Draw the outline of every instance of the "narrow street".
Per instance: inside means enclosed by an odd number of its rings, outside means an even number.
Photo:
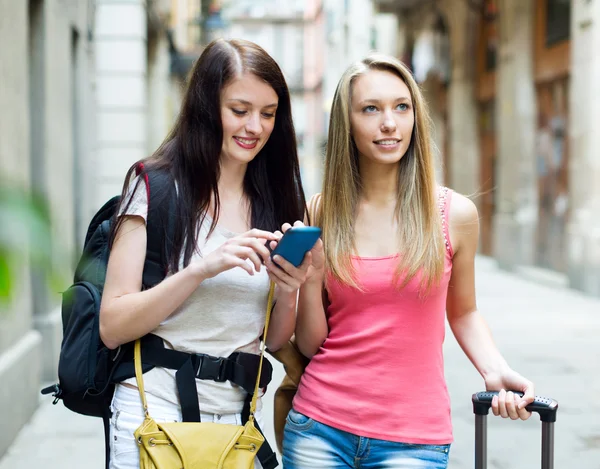
[[[535,382],[538,394],[555,398],[560,404],[556,426],[555,468],[560,469],[600,469],[600,376],[598,369],[600,358],[600,300],[590,298],[573,291],[543,285],[497,269],[491,260],[479,258],[477,280],[479,307],[487,319],[497,342],[511,366]],[[52,406],[49,399],[45,399],[32,420],[23,430],[9,452],[0,462],[0,469],[102,469],[104,463],[102,423],[99,419],[87,418],[70,412],[61,405]],[[474,428],[470,397],[473,392],[483,389],[482,381],[448,331],[446,343],[446,374],[452,399],[455,440],[451,450],[449,469],[473,469]],[[489,469],[529,469],[540,467],[541,425],[536,415],[526,422],[503,420],[489,416],[488,446]],[[282,368],[277,365],[273,382],[265,399],[265,422],[270,424],[272,417],[272,394],[282,375]],[[266,425],[267,437],[274,444],[271,425]]]

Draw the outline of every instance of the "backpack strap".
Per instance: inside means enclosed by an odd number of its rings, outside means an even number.
[[[144,177],[148,199],[147,234],[147,249],[142,281],[144,288],[148,289],[159,283],[166,277],[168,266],[169,255],[172,249],[175,224],[175,214],[176,194],[174,182],[170,174],[164,170],[154,170],[144,171],[144,166],[141,162],[135,170]]]

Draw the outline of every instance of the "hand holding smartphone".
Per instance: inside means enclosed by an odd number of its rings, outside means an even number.
[[[271,250],[269,241],[267,247],[271,253],[271,259],[276,255],[281,256],[296,267],[301,265],[307,252],[311,250],[321,235],[321,229],[317,227],[307,226],[297,226],[289,229],[285,232],[275,248]]]

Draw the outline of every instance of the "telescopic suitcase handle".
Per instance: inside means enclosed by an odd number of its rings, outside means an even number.
[[[551,398],[536,396],[534,401],[525,408],[529,411],[539,413],[542,424],[542,469],[554,469],[554,424],[556,421],[558,406],[558,402]],[[499,394],[495,391],[485,391],[472,394],[473,411],[475,415],[475,469],[487,469],[487,416],[491,407],[493,397]],[[522,397],[524,393],[512,391],[516,394]]]
[[[537,412],[540,416],[540,420],[543,422],[556,422],[556,417],[558,406],[558,402],[551,398],[536,396],[535,397],[534,401],[525,408],[530,412]],[[487,415],[492,404],[493,397],[499,394],[497,391],[486,391],[473,394],[472,398],[473,406],[473,410],[476,415]],[[520,397],[524,396],[522,392],[513,392]]]

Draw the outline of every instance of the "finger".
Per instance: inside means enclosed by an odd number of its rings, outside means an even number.
[[[296,271],[298,270],[295,266],[280,255],[275,255],[271,261],[282,270],[291,277],[295,277]]]
[[[244,260],[238,257],[234,257],[231,261],[232,268],[233,267],[239,267],[245,270],[249,275],[253,276],[255,272],[254,271],[251,264],[250,264]]]
[[[305,255],[301,265],[299,266],[297,270],[298,270],[304,274],[307,272],[312,263],[312,252],[308,251]]]
[[[499,399],[497,395],[492,398],[492,412],[494,416],[498,416],[500,414],[499,411]]]
[[[289,291],[296,290],[295,286],[290,283],[290,278],[283,270],[278,268],[275,265],[272,269],[267,267],[267,271],[271,280],[273,280],[278,287],[285,291]]]
[[[298,220],[294,222],[293,226],[296,227],[301,227],[305,226],[303,222],[299,220]]]
[[[278,287],[279,288],[285,290],[290,289],[284,281],[276,275],[273,271],[267,270],[268,275],[270,280],[275,283]]]
[[[276,239],[276,236],[271,232],[263,230],[257,229],[256,228],[242,234],[237,237],[240,238],[244,238],[242,237],[249,238],[247,237],[259,238],[266,239],[264,240]]]
[[[248,256],[248,260],[250,260],[254,266],[255,268],[256,272],[260,272],[263,264],[262,259],[256,252],[252,251],[252,253]]]
[[[274,232],[274,234],[276,237],[276,239],[271,241],[267,241],[270,243],[270,249],[273,251],[283,236],[283,233],[280,231],[278,230]]]
[[[233,255],[241,259],[247,264],[245,261],[248,260],[253,264],[256,271],[259,272],[262,266],[262,262],[252,247],[240,245],[233,245],[229,247],[229,252]]]
[[[259,263],[259,266],[263,264],[263,260],[269,257],[270,253],[265,244],[260,239],[256,238],[239,238],[234,241],[234,245],[246,247],[259,255],[256,258]],[[251,254],[247,255],[250,259]]]
[[[278,285],[280,284],[284,284],[286,283],[284,279],[285,273],[280,269],[273,265],[269,266],[267,266],[267,271],[271,278],[275,280]]]
[[[281,240],[282,236],[283,238],[283,233],[280,231],[278,230],[274,232],[275,237],[276,235],[276,240],[274,241],[270,241],[270,244],[271,250],[274,250],[277,245]]]
[[[499,393],[498,398],[498,404],[500,416],[504,418],[508,418],[508,414],[506,406],[506,392],[503,388]]]
[[[292,225],[288,223],[284,223],[282,226],[282,232],[284,233],[291,228],[292,228]]]
[[[518,401],[519,397],[515,394],[509,390],[506,395],[506,408],[508,416],[511,420],[518,420],[519,416],[517,409]]]
[[[532,413],[528,411],[524,408],[517,410],[519,418],[522,420],[527,420],[531,417]]]
[[[280,256],[276,255],[273,260],[269,260],[267,264],[267,269],[275,274],[282,282],[291,287],[298,288],[300,283],[297,279],[288,272],[286,270],[282,264],[289,266],[293,269],[295,269],[292,264],[287,261]]]
[[[252,239],[248,244],[262,259],[261,264],[267,260],[270,256],[270,252],[266,245],[262,243],[262,240]],[[267,243],[272,243],[275,241],[267,241]]]
[[[520,401],[518,405],[519,409],[523,409],[524,408],[535,400],[535,394],[534,387],[533,383],[529,382],[528,383],[524,390],[524,394]]]

